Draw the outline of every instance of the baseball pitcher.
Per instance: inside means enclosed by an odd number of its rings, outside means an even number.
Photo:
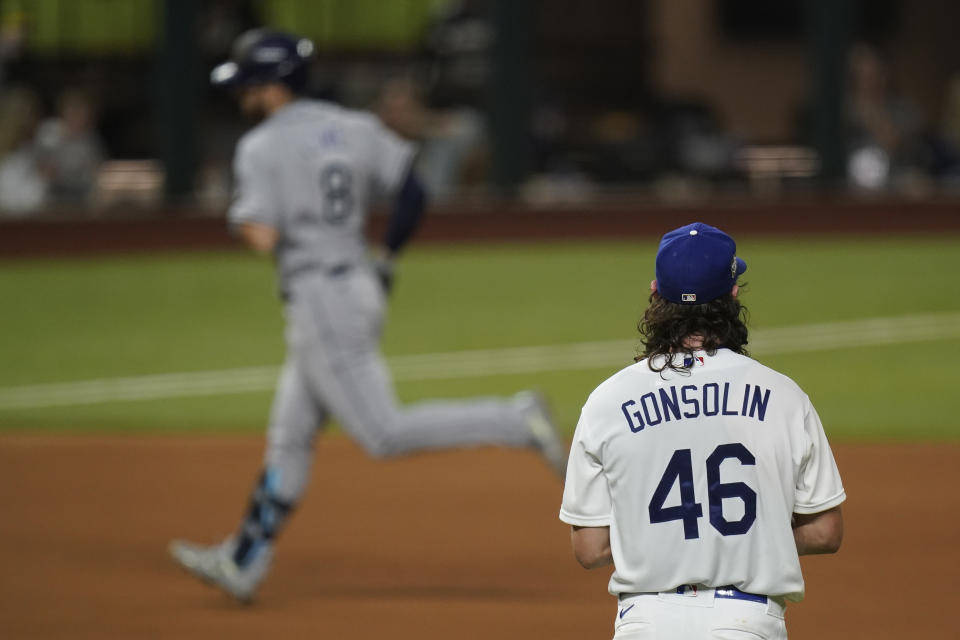
[[[250,601],[269,568],[278,532],[305,489],[312,459],[315,435],[331,416],[336,418],[348,434],[373,457],[393,456],[430,449],[491,445],[535,448],[562,477],[568,454],[540,396],[527,391],[509,399],[486,398],[465,402],[435,402],[399,407],[379,345],[386,296],[392,277],[392,261],[414,231],[425,208],[425,194],[411,168],[414,148],[384,128],[372,114],[300,97],[313,47],[308,39],[257,29],[238,38],[232,60],[212,70],[213,85],[234,87],[241,111],[260,122],[239,141],[235,156],[236,194],[227,216],[232,226],[254,250],[274,256],[281,295],[285,302],[287,357],[278,383],[269,426],[263,472],[253,490],[246,516],[235,534],[213,547],[174,540],[169,549],[175,560],[192,573],[241,600]],[[380,198],[392,199],[393,210],[379,258],[371,259],[363,230],[371,205]]]
[[[746,356],[747,333],[737,279],[747,269],[731,236],[706,224],[694,223],[667,233],[660,243],[649,306],[639,324],[645,351],[638,361],[607,379],[586,399],[571,448],[560,519],[570,525],[574,555],[586,569],[614,565],[608,591],[619,599],[614,639],[785,639],[785,602],[801,600],[805,591],[798,555],[836,552],[841,544],[843,485],[818,415],[807,395],[790,379]]]

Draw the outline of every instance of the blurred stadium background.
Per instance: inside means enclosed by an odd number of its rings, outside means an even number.
[[[0,79],[2,91],[3,216],[112,217],[219,214],[228,198],[231,145],[245,126],[227,96],[209,88],[208,69],[228,55],[231,40],[244,29],[261,25],[297,31],[314,39],[320,54],[311,74],[309,94],[374,111],[401,134],[422,143],[421,168],[437,199],[455,203],[467,198],[505,197],[527,205],[590,203],[617,195],[667,201],[708,202],[719,196],[794,196],[827,189],[852,194],[920,199],[954,195],[960,190],[960,80],[954,29],[960,10],[947,0],[912,3],[899,0],[770,3],[759,0],[604,0],[589,4],[575,1],[417,0],[4,0],[0,5]]]
[[[750,262],[751,301],[757,329],[940,313],[938,329],[891,325],[883,351],[894,362],[936,360],[946,345],[955,348],[960,187],[960,48],[953,32],[960,10],[953,2],[699,0],[501,1],[493,0],[0,0],[0,274],[8,300],[0,346],[9,366],[0,371],[0,424],[7,427],[257,426],[265,415],[273,371],[282,354],[278,309],[270,304],[270,270],[237,251],[224,226],[234,142],[246,126],[228,96],[210,89],[206,77],[240,31],[263,24],[313,37],[320,52],[310,74],[309,94],[374,111],[397,132],[422,144],[419,167],[434,196],[431,212],[404,264],[385,344],[389,356],[617,340],[629,341],[643,305],[654,239],[669,228],[699,218],[736,233]],[[933,394],[926,421],[905,421],[899,399],[880,389],[838,389],[823,370],[823,355],[790,354],[782,344],[773,359],[810,360],[791,368],[803,384],[824,388],[826,411],[840,411],[839,430],[958,435]],[[517,371],[514,375],[421,380],[397,376],[405,397],[495,389],[534,380],[562,399],[561,417],[572,427],[580,399],[599,377],[622,360],[613,357],[567,363],[576,371]],[[178,396],[190,378],[153,398],[68,387],[52,400],[50,383],[161,385],[142,376],[223,370],[241,377],[258,366],[260,378]],[[874,418],[848,400],[858,394],[876,409]],[[889,373],[911,379],[915,370],[903,364]],[[375,215],[370,234],[380,234],[384,216]]]
[[[636,353],[635,323],[645,305],[657,238],[668,229],[699,219],[733,232],[750,267],[745,300],[753,315],[752,355],[797,379],[814,400],[830,435],[853,466],[853,451],[891,440],[922,462],[913,442],[924,441],[955,459],[960,430],[953,407],[960,336],[960,4],[949,0],[592,0],[0,0],[0,438],[4,503],[30,510],[15,499],[33,463],[17,438],[213,433],[242,438],[262,430],[283,348],[281,314],[268,264],[242,252],[225,231],[233,144],[246,127],[229,98],[209,88],[206,76],[242,30],[263,24],[312,37],[320,52],[310,74],[309,95],[375,111],[396,132],[421,144],[419,168],[434,196],[427,220],[402,261],[384,343],[402,399],[504,393],[532,385],[546,390],[564,427],[571,432],[586,394]],[[36,638],[40,618],[10,609],[0,616],[0,636]],[[916,514],[916,542],[933,553],[950,535]],[[6,549],[33,539],[28,524],[43,530],[48,514],[7,531]],[[0,585],[5,601],[49,595],[43,583],[25,596],[10,582]],[[79,612],[61,614],[74,632],[103,630]],[[811,637],[867,637],[839,626],[825,632],[808,618]],[[945,621],[927,617],[927,637],[949,637]],[[925,584],[937,579],[911,557],[903,562]],[[842,580],[878,584],[850,564]],[[917,628],[889,621],[869,637]],[[935,484],[925,494],[938,514],[944,509]],[[249,470],[226,466],[235,482],[245,483]],[[888,512],[859,513],[862,528]],[[372,236],[384,229],[382,213],[371,219]],[[806,611],[841,607],[824,598]],[[848,611],[876,612],[865,599]]]

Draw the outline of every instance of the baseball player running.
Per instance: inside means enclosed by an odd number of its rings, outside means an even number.
[[[747,269],[731,236],[706,224],[694,223],[667,233],[660,242],[650,302],[639,326],[645,350],[637,362],[604,381],[586,400],[571,448],[560,519],[570,525],[574,555],[586,569],[615,565],[608,590],[619,599],[614,639],[785,639],[784,603],[803,599],[804,589],[798,555],[836,552],[841,544],[843,486],[819,418],[808,397],[793,381],[746,356],[747,332],[736,279]]]
[[[316,434],[331,416],[373,457],[385,457],[432,449],[488,445],[536,448],[562,477],[568,454],[540,396],[530,391],[505,400],[493,398],[399,406],[378,344],[391,273],[391,261],[414,231],[425,207],[425,194],[411,168],[414,148],[385,129],[373,115],[299,97],[314,46],[307,39],[256,29],[239,37],[231,60],[212,70],[213,85],[234,87],[242,112],[261,122],[240,139],[235,156],[236,193],[227,218],[253,250],[274,255],[286,314],[288,355],[274,397],[263,470],[253,490],[248,510],[237,532],[213,547],[174,540],[169,547],[174,560],[191,572],[244,602],[253,598],[271,563],[276,536],[306,487]],[[394,205],[380,260],[371,260],[363,230],[370,206],[379,197],[392,197]]]

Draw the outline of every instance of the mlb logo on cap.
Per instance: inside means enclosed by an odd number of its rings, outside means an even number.
[[[656,259],[656,277],[658,294],[672,302],[682,304],[703,304],[730,293],[739,275],[746,271],[747,265],[741,258],[736,257],[736,243],[731,237],[719,229],[703,223],[696,222],[671,231],[664,235],[660,243]]]

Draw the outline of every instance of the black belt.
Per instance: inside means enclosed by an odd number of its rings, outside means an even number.
[[[286,274],[287,279],[291,280],[304,274],[319,271],[330,277],[338,277],[346,274],[352,270],[354,266],[352,263],[340,263],[328,266],[327,265],[312,263],[295,268]]]
[[[345,274],[352,270],[353,265],[349,263],[343,263],[327,268],[326,274],[331,277],[337,277]]]

